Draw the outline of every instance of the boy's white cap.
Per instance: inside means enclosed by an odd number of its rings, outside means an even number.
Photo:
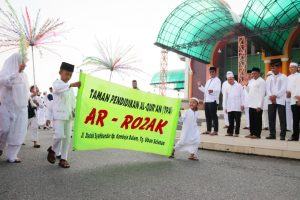
[[[298,64],[294,62],[291,62],[289,66],[292,67],[298,67]]]
[[[268,71],[267,76],[272,75],[274,75],[272,71]]]
[[[193,97],[191,98],[189,99],[191,100],[195,100],[198,104],[199,102],[198,98],[194,97]]]

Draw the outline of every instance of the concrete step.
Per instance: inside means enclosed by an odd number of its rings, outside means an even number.
[[[243,137],[230,137],[223,135],[213,136],[205,135],[201,135],[201,141],[200,148],[212,150],[240,153],[249,154],[268,156],[287,158],[300,159],[300,142],[292,142],[276,140],[256,139],[250,139]]]

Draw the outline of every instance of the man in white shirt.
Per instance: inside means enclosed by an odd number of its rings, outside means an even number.
[[[233,136],[234,127],[234,123],[236,123],[234,136],[237,137],[239,136],[240,125],[241,117],[241,113],[244,109],[244,93],[243,88],[240,84],[235,81],[234,76],[233,74],[227,74],[228,86],[226,90],[227,91],[224,91],[224,109],[226,113],[228,113],[229,122],[229,126],[227,130],[227,135],[225,136]]]
[[[271,64],[271,71],[272,71],[274,75],[273,76],[269,76],[266,81],[266,90],[269,102],[268,103],[268,109],[269,125],[270,135],[265,139],[276,139],[276,114],[278,110],[280,125],[281,132],[280,130],[280,140],[285,140],[286,132],[286,118],[285,103],[286,97],[287,81],[287,77],[283,74],[279,72],[279,68],[281,64],[281,60],[274,60]]]
[[[262,127],[262,111],[265,93],[265,81],[260,76],[260,70],[261,69],[253,67],[255,68],[252,68],[252,74],[253,78],[247,87],[248,93],[249,103],[248,101],[249,108],[250,128],[250,134],[246,136],[247,138],[256,139],[260,139],[261,135]]]
[[[287,130],[290,131],[293,129],[293,117],[291,107],[292,103],[291,102],[291,91],[294,86],[295,78],[298,73],[297,74],[297,70],[298,64],[294,62],[291,62],[289,66],[290,75],[287,78],[287,84],[286,101],[286,116]],[[293,101],[293,105],[295,105],[295,101]]]
[[[207,126],[207,131],[203,133],[203,134],[218,135],[218,124],[217,107],[219,103],[219,97],[221,89],[221,83],[220,79],[216,76],[216,67],[211,67],[210,66],[209,71],[211,77],[206,83],[204,88],[201,84],[199,80],[197,83],[200,91],[204,92],[205,109],[205,113]],[[214,127],[214,131],[212,133],[212,123]]]
[[[229,123],[228,114],[229,113],[225,112],[224,105],[224,96],[225,92],[229,86],[228,79],[227,80],[228,76],[232,76],[233,74],[233,72],[232,71],[228,71],[226,74],[226,80],[223,82],[221,90],[223,97],[222,106],[223,108],[223,112],[225,124],[224,128],[228,128],[229,127]]]
[[[290,65],[290,69],[291,75],[288,77],[293,76],[292,81],[288,84],[288,88],[287,95],[291,97],[291,101],[290,101],[293,119],[293,133],[291,137],[291,138],[288,139],[288,141],[299,141],[299,134],[300,114],[300,74],[296,72],[297,70],[296,66],[294,65]]]

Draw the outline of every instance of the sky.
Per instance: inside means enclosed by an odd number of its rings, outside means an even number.
[[[145,91],[155,92],[149,84],[154,73],[160,71],[160,48],[154,45],[161,26],[166,18],[184,0],[83,0],[21,0],[10,0],[10,2],[17,12],[24,11],[27,5],[30,14],[34,20],[39,8],[41,10],[40,17],[40,25],[48,18],[59,18],[64,24],[62,37],[59,37],[60,41],[57,45],[48,46],[59,55],[43,51],[41,56],[37,50],[34,50],[34,54],[36,78],[36,83],[42,91],[46,91],[53,82],[58,76],[59,65],[63,61],[68,62],[76,65],[80,65],[86,56],[97,56],[98,52],[96,48],[96,39],[103,41],[107,40],[118,41],[123,45],[133,45],[137,56],[140,61],[138,65],[145,73],[135,76],[122,78],[117,75],[113,75],[112,81],[125,86],[131,87],[131,79],[137,79],[139,88]],[[184,62],[180,61],[178,57],[175,53],[169,52],[168,69],[184,69]],[[246,5],[247,0],[226,0],[236,13],[240,14]],[[29,78],[30,84],[33,84],[32,61],[31,52],[28,53],[29,62],[27,64],[26,72]],[[92,75],[108,81],[109,71],[102,71]],[[5,60],[13,51],[0,54],[0,65],[1,67]],[[77,81],[79,77],[78,68],[73,75],[71,81]],[[8,10],[4,0],[0,0],[0,7]]]

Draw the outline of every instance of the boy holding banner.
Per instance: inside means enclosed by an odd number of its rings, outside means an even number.
[[[191,107],[180,117],[180,121],[183,122],[183,126],[180,138],[178,142],[176,144],[171,156],[168,158],[174,158],[174,156],[175,150],[184,151],[186,151],[190,153],[190,157],[187,159],[197,161],[198,159],[196,155],[197,153],[200,142],[200,134],[199,129],[197,125],[197,120],[199,115],[198,108],[199,100],[194,97],[190,99],[189,107]]]
[[[51,120],[53,120],[54,135],[53,140],[53,145],[48,148],[48,154],[47,159],[50,163],[54,164],[56,160],[56,156],[61,152],[61,158],[59,164],[60,167],[65,168],[71,167],[67,160],[68,152],[70,141],[72,128],[71,123],[73,117],[75,105],[75,99],[72,87],[80,87],[80,82],[75,82],[70,84],[67,82],[71,79],[74,69],[74,65],[64,62],[62,62],[59,73],[60,75],[60,79],[57,79],[53,84],[53,97],[52,110],[48,114],[47,119],[46,126],[49,126]]]

